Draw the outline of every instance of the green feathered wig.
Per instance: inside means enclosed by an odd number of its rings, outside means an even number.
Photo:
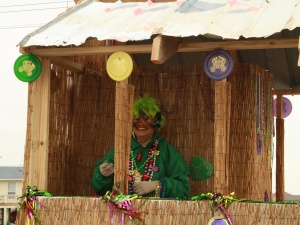
[[[150,117],[152,117],[156,119],[154,126],[159,132],[160,128],[164,127],[166,122],[165,119],[165,117],[161,115],[160,109],[155,98],[150,97],[149,95],[145,95],[144,97],[139,97],[139,98],[135,100],[133,107],[133,116],[146,115]]]

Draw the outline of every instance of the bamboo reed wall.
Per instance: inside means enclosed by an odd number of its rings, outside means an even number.
[[[93,191],[90,184],[91,174],[96,163],[114,144],[114,125],[115,83],[107,76],[101,76],[89,73],[76,76],[63,72],[60,68],[54,67],[51,79],[51,109],[49,163],[49,176],[48,191],[57,195],[92,195]],[[166,117],[168,124],[162,135],[180,150],[185,158],[189,162],[193,156],[200,153],[209,161],[213,161],[213,93],[210,79],[204,75],[201,68],[197,66],[169,69],[165,72],[159,68],[148,67],[139,71],[135,71],[129,80],[135,87],[135,97],[147,93],[160,100],[163,113]],[[200,182],[194,182],[195,194],[202,190],[206,192],[213,189],[213,184],[207,180]]]
[[[102,77],[88,72],[76,76],[62,71],[58,68],[54,66],[51,81],[53,92],[51,93],[50,136],[49,163],[49,179],[48,188],[49,192],[58,195],[94,195],[90,182],[93,169],[97,160],[114,145],[114,122],[115,84],[108,76]]]
[[[37,213],[43,225],[51,225],[56,224],[67,225],[71,224],[76,225],[88,224],[93,225],[109,225],[111,224],[109,207],[103,201],[98,198],[93,198],[71,197],[67,198],[57,197],[47,197],[38,199],[46,208],[39,207]],[[213,216],[211,212],[209,201],[186,201],[164,200],[156,200],[134,199],[132,202],[137,211],[141,213],[145,225],[155,224],[168,225],[177,225],[188,224],[195,225],[197,224],[202,225],[206,224]],[[300,218],[300,208],[298,204],[286,204],[278,203],[274,204],[260,203],[233,202],[229,207],[227,211],[232,220],[233,224],[270,225],[278,225],[282,224],[289,225],[298,225]],[[137,220],[134,222],[125,216],[124,220],[124,224],[143,224]],[[114,214],[113,219],[113,225],[122,225],[121,220]],[[18,221],[27,221],[23,210],[18,216]],[[219,221],[213,224],[221,224]],[[27,223],[31,225],[32,223]]]
[[[91,183],[92,172],[97,161],[114,145],[115,113],[115,82],[107,76],[105,69],[105,56],[84,56],[71,59],[86,66],[82,74],[76,74],[53,65],[51,69],[50,116],[49,131],[48,184],[47,191],[57,196],[95,196]],[[228,192],[235,191],[235,197],[263,201],[271,197],[271,147],[273,128],[272,96],[271,91],[273,84],[272,76],[257,66],[245,64],[236,64],[233,72],[227,80],[231,87],[230,109],[229,145],[229,149],[223,162],[228,169],[224,172],[228,185]],[[206,76],[201,65],[177,66],[164,66],[152,65],[135,67],[127,82],[134,86],[134,97],[148,93],[157,98],[167,122],[166,126],[162,131],[162,136],[179,149],[188,164],[194,155],[201,155],[208,161],[214,163],[215,152],[214,139],[215,82]],[[78,197],[51,197],[41,200],[47,208],[38,210],[42,224],[110,224],[109,211],[105,203],[98,199]],[[163,201],[147,201],[141,209],[148,225],[154,220],[162,224],[183,224],[187,221],[191,224],[204,224],[212,217],[208,202],[176,201],[161,200]],[[296,224],[294,219],[298,219],[299,205],[246,203],[233,203],[229,211],[235,224]],[[214,191],[214,179],[210,178],[202,181],[191,181],[191,196]],[[32,184],[26,183],[29,175],[27,170],[30,156],[31,135],[31,120],[28,125],[24,164],[24,187]],[[89,42],[90,47],[100,45],[96,42]],[[144,200],[135,200],[137,205],[141,205]],[[30,93],[33,85],[29,85]],[[118,220],[115,216],[115,225]]]
[[[235,191],[236,195],[240,197],[255,200],[270,200],[272,194],[271,182],[272,170],[271,166],[272,148],[273,124],[273,104],[272,100],[273,76],[259,67],[260,66],[244,64],[245,65],[235,66],[234,73],[229,77],[228,82],[230,82],[232,90],[231,95],[231,120],[229,146],[229,191]]]
[[[48,191],[55,195],[74,196],[89,196],[95,194],[90,183],[95,163],[114,145],[115,82],[106,75],[105,64],[106,56],[92,56],[72,57],[73,60],[85,66],[85,71],[81,74],[76,74],[56,66],[52,66],[51,73],[50,120],[48,175]],[[256,200],[262,200],[271,195],[271,137],[273,126],[271,89],[273,85],[273,77],[256,65],[236,64],[233,73],[227,80],[231,85],[231,108],[229,144],[228,161],[220,162],[228,164],[226,174],[228,181],[228,192],[235,191],[237,197]],[[206,76],[201,65],[177,66],[170,67],[164,66],[135,66],[134,71],[127,82],[134,86],[135,97],[147,93],[157,98],[167,121],[167,125],[162,132],[162,136],[179,149],[188,164],[194,155],[200,155],[210,162],[214,162],[214,81]],[[196,181],[190,180],[192,188],[191,196],[213,191],[215,185],[212,178],[202,181]],[[29,185],[26,181],[28,176],[27,165],[30,160],[30,154],[27,150],[31,144],[30,137],[31,130],[27,129],[24,169],[24,186]],[[102,45],[110,45],[114,43],[89,41],[87,45],[90,47]],[[29,84],[29,92],[33,90]],[[29,121],[28,127],[32,126]]]
[[[90,183],[93,170],[96,163],[114,144],[114,129],[115,83],[105,74],[93,73],[93,68],[80,75],[75,75],[57,67],[53,67],[51,79],[51,94],[49,168],[48,191],[56,195],[88,196],[95,195]],[[257,66],[247,65],[236,65],[234,71],[229,80],[232,86],[231,97],[231,124],[230,128],[228,160],[220,163],[227,163],[229,169],[226,173],[228,181],[228,192],[235,191],[237,196],[249,199],[264,200],[266,193],[271,197],[271,166],[270,161],[272,122],[270,115],[271,111],[271,97],[272,77]],[[159,100],[162,111],[166,118],[167,125],[162,132],[162,136],[179,149],[185,159],[189,163],[193,156],[200,155],[210,162],[214,163],[214,81],[205,75],[200,65],[178,67],[145,66],[135,70],[127,81],[135,87],[135,97],[148,93]],[[201,181],[190,180],[192,188],[191,196],[214,191],[213,178]],[[258,155],[257,137],[259,131],[262,139],[262,147]],[[264,111],[256,108],[257,100],[264,107]],[[263,121],[263,127],[258,127],[257,121]],[[259,91],[263,94],[260,98],[256,97]],[[257,89],[259,75],[261,80]]]
[[[193,156],[201,154],[208,162],[213,162],[214,157],[213,118],[213,106],[214,92],[212,88],[212,82],[203,72],[202,66],[191,66],[167,68],[148,66],[137,71],[130,77],[129,82],[135,86],[135,96],[139,96],[144,94],[149,93],[159,101],[162,113],[166,117],[167,125],[162,131],[162,136],[175,146],[176,146],[188,163],[189,163]],[[191,196],[198,194],[200,192],[207,192],[213,190],[213,183],[211,179],[195,182],[191,180],[192,191]]]

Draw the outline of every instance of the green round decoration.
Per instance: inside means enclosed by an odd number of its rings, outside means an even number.
[[[31,82],[37,79],[40,75],[42,70],[42,66],[41,62],[38,57],[32,54],[23,54],[17,58],[14,64],[14,72],[17,78],[22,81],[25,82]]]
[[[204,157],[197,155],[192,158],[190,162],[190,171],[192,179],[197,181],[199,180],[203,180],[207,179],[212,176],[212,175],[214,171],[214,165],[204,159]]]

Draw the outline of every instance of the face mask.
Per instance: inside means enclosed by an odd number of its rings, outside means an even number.
[[[156,120],[154,117],[150,117],[145,115],[142,115],[138,116],[134,116],[133,121],[133,127],[134,127],[141,123],[142,124],[148,128],[149,127],[153,127],[155,123],[155,119]]]
[[[138,123],[141,123],[147,127],[152,127],[157,128],[161,126],[161,113],[159,112],[157,112],[155,116],[156,117],[151,117],[144,114],[145,115],[134,116],[133,121],[133,127],[137,126]]]

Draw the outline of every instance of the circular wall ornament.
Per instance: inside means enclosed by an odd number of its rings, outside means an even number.
[[[217,49],[209,53],[205,60],[204,65],[204,70],[207,76],[215,80],[221,80],[226,78],[231,74],[234,67],[234,61],[232,57],[227,51],[221,49]]]
[[[133,63],[132,59],[130,55],[124,52],[115,52],[109,57],[107,61],[106,68],[108,74],[113,80],[118,81],[122,81],[126,79],[131,75],[133,68]]]
[[[25,82],[31,82],[37,79],[40,75],[42,70],[42,66],[41,62],[38,57],[32,54],[23,54],[17,58],[14,64],[14,72],[17,78],[22,81]]]
[[[289,116],[292,111],[292,104],[291,102],[288,98],[284,97],[283,96],[282,103],[283,101],[283,106],[282,110],[283,114],[283,118],[285,118]],[[274,99],[273,104],[274,116],[277,117],[277,99],[278,98]]]
[[[211,218],[207,224],[208,225],[230,225],[226,219],[225,218],[221,219],[215,219],[214,217],[212,218]]]

